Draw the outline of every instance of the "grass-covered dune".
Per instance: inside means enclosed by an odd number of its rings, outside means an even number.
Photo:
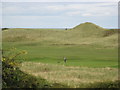
[[[41,77],[48,80],[51,83],[59,83],[66,86],[73,87],[88,87],[85,85],[88,85],[101,82],[113,82],[117,80],[118,78],[118,68],[117,70],[118,64],[118,30],[105,29],[96,25],[92,23],[87,22],[79,25],[70,29],[65,30],[61,29],[37,29],[17,28],[13,28],[2,31],[2,36],[3,43],[2,45],[4,50],[8,50],[11,48],[15,47],[17,51],[21,50],[25,50],[29,53],[27,55],[23,55],[22,58],[24,58],[22,65],[23,66],[19,68],[23,71],[26,72],[38,77],[40,76]],[[65,64],[63,60],[63,56],[67,58],[67,63]]]
[[[65,30],[49,29],[8,29],[7,31],[3,31],[3,42],[26,42],[30,41],[30,43],[37,42],[39,42],[41,44],[51,44],[56,45],[60,44],[65,45],[99,45],[105,47],[117,47],[118,38],[118,34],[116,29],[116,33],[111,34],[112,31],[113,33],[113,30],[110,30],[102,28],[94,24],[90,23],[86,22],[88,23],[84,23],[77,26],[72,29]]]

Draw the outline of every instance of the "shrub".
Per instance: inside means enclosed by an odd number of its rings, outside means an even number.
[[[10,28],[2,28],[2,30],[6,30]]]
[[[95,83],[91,84],[88,85],[88,88],[120,88],[120,81],[118,80],[116,81],[112,81],[100,82]]]
[[[1,87],[6,88],[42,88],[46,87],[44,85],[48,84],[46,80],[41,78],[40,77],[38,82],[37,78],[31,75],[25,73],[19,69],[20,62],[18,62],[15,58],[21,54],[24,54],[22,53],[26,54],[26,52],[24,51],[21,52],[19,52],[13,55],[5,56],[8,54],[3,53],[2,58],[2,82],[3,86]]]

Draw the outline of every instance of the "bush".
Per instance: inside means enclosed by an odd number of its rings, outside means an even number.
[[[2,32],[4,30],[10,29],[8,28],[2,28]]]
[[[95,83],[91,84],[88,85],[88,88],[120,88],[120,81],[118,80],[116,81],[112,81],[100,82]]]
[[[16,68],[12,66],[7,63],[3,62],[2,65],[3,65],[2,69],[3,69],[2,77],[3,85],[3,89],[4,87],[15,88],[38,88],[36,87],[40,86],[36,79],[32,76],[25,73],[20,70],[18,69],[20,68]]]
[[[44,88],[46,84],[48,84],[46,80],[41,78],[40,77],[38,82],[37,78],[31,75],[25,73],[19,69],[20,62],[19,62],[15,60],[16,56],[18,56],[23,53],[25,54],[25,51],[23,52],[24,51],[17,53],[13,55],[5,56],[7,55],[3,53],[2,60],[2,82],[3,86],[1,87],[6,88]],[[49,85],[48,86],[49,88]]]

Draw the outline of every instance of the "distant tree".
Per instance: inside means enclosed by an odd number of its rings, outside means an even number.
[[[67,29],[68,28],[64,29],[67,30]]]
[[[2,32],[4,30],[10,29],[8,28],[2,28]]]

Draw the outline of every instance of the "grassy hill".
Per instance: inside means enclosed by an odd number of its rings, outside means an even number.
[[[92,36],[97,37],[102,37],[111,35],[115,33],[117,33],[118,30],[111,30],[113,29],[109,30],[111,29],[106,29],[99,26],[95,24],[88,22],[84,23],[83,23],[79,25],[78,25],[71,30],[78,30],[82,33],[80,34],[87,34],[84,36],[94,37]]]
[[[104,30],[108,30],[106,29],[101,27],[90,22],[87,22],[83,23],[79,25],[78,25],[72,29],[82,30],[87,31],[95,31],[95,30],[99,31],[102,30],[100,31]]]
[[[111,81],[116,81],[118,78],[118,47],[117,49],[118,43],[118,30],[111,30],[102,28],[94,24],[90,23],[87,22],[79,25],[71,29],[66,30],[54,29],[29,29],[21,28],[9,29],[2,31],[3,36],[2,37],[3,42],[2,44],[3,50],[14,50],[19,52],[19,51],[23,50],[27,51],[27,55],[23,55],[22,57],[23,62],[20,68],[21,70],[25,72],[33,75],[37,77],[41,77],[48,80],[51,83],[59,83],[62,85],[68,86],[73,88],[74,87],[85,87],[95,83],[93,86],[99,87],[99,81],[100,85],[104,85],[104,81],[108,83],[110,80],[110,84],[111,86]],[[64,57],[68,58],[67,59],[67,63],[64,63],[63,58]],[[10,56],[10,52],[5,54]],[[18,58],[18,60],[21,59],[22,58]]]
[[[32,42],[39,42],[41,44],[64,45],[99,45],[105,47],[116,47],[117,45],[118,39],[118,35],[117,30],[110,30],[102,28],[94,24],[90,23],[86,22],[88,23],[84,23],[77,26],[72,29],[68,30],[64,30],[50,29],[51,30],[47,29],[8,29],[7,31],[3,31],[3,41],[8,42],[29,42],[30,40],[30,44]]]

